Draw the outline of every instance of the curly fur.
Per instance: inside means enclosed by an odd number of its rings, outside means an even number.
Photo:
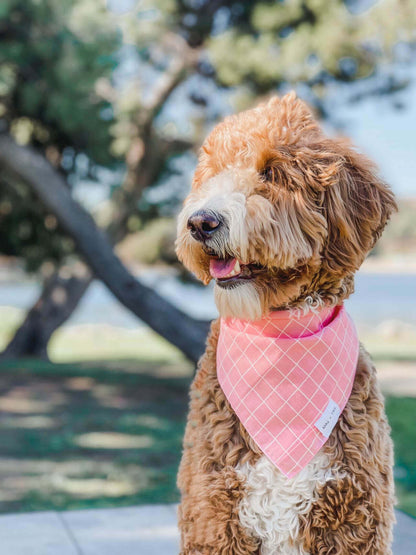
[[[184,264],[207,284],[210,280],[208,247],[220,256],[233,256],[244,264],[255,263],[257,269],[251,281],[234,289],[214,288],[220,315],[256,319],[273,309],[316,309],[322,306],[340,304],[353,290],[355,273],[381,233],[395,205],[391,191],[379,178],[372,164],[345,141],[326,138],[304,103],[291,94],[280,99],[274,98],[254,109],[228,118],[216,127],[203,145],[191,192],[178,219],[177,254]],[[180,510],[182,553],[314,555],[389,555],[393,514],[392,448],[374,368],[367,354],[362,349],[351,397],[328,441],[313,462],[292,481],[273,469],[247,434],[229,405],[217,381],[215,354],[219,327],[215,322],[191,390],[191,403],[178,482],[182,495]],[[187,228],[188,217],[200,209],[220,212],[226,224],[206,245],[194,239]]]
[[[339,473],[336,479],[318,488],[318,499],[314,504],[310,513],[302,516],[302,534],[305,547],[311,555],[322,555],[332,553],[355,555],[365,554],[372,555],[391,554],[392,528],[394,521],[393,506],[395,502],[392,470],[393,462],[393,446],[389,435],[390,429],[384,411],[384,401],[377,382],[376,371],[368,354],[362,347],[353,391],[336,427],[324,447],[325,452],[331,462],[331,466],[337,468]]]
[[[216,375],[216,348],[219,330],[218,320],[212,326],[206,352],[202,358],[194,381],[191,388],[191,399],[189,416],[185,434],[183,455],[179,472],[178,485],[182,493],[182,501],[179,508],[179,524],[182,534],[182,554],[210,554],[217,553],[221,555],[258,553],[259,541],[246,532],[239,521],[238,506],[244,494],[244,483],[237,473],[236,467],[239,462],[255,462],[261,454],[242,427],[220,388]]]
[[[288,479],[263,455],[255,465],[246,463],[237,467],[239,475],[244,476],[246,489],[246,493],[239,505],[239,515],[241,523],[254,536],[262,540],[261,551],[262,555],[270,555],[274,553],[279,553],[283,555],[307,555],[300,530],[301,524],[300,516],[310,513],[313,505],[318,499],[318,485],[323,486],[337,474],[334,469],[330,469],[329,460],[325,452],[321,451],[295,478]]]

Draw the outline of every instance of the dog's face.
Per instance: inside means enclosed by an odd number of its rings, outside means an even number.
[[[339,302],[352,291],[353,275],[379,236],[395,206],[392,191],[376,176],[372,164],[343,141],[326,139],[305,104],[290,93],[281,99],[274,98],[252,110],[227,118],[215,128],[204,143],[190,193],[179,216],[178,225],[177,254],[186,267],[205,283],[215,278],[215,299],[221,315],[256,320],[273,308],[302,307]]]

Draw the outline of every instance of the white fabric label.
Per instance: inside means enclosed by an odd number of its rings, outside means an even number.
[[[315,423],[315,425],[322,434],[327,438],[329,437],[341,413],[339,406],[331,398],[325,410],[319,419]]]

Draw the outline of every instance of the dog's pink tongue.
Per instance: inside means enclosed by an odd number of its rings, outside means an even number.
[[[228,275],[233,270],[235,266],[237,261],[235,258],[225,260],[223,259],[210,259],[210,273],[212,277],[216,279],[218,278],[222,278]]]

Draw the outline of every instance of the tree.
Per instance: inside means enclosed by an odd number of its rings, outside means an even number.
[[[121,240],[128,231],[130,215],[136,212],[136,204],[143,190],[157,180],[169,157],[189,147],[189,142],[172,137],[167,137],[155,132],[152,124],[162,106],[173,90],[184,78],[193,61],[184,48],[184,42],[176,37],[166,37],[165,42],[170,51],[162,77],[157,79],[153,88],[151,101],[137,107],[138,94],[132,95],[131,90],[119,92],[101,76],[98,83],[94,83],[94,93],[102,96],[114,112],[112,134],[112,156],[124,157],[127,170],[121,187],[116,189],[113,216],[107,230],[112,243]],[[47,342],[51,334],[72,312],[91,281],[91,273],[87,270],[79,277],[79,264],[75,264],[73,271],[70,266],[59,270],[45,281],[45,286],[41,298],[29,312],[23,324],[6,350],[3,356],[34,355],[45,355]],[[141,317],[151,325],[158,320],[153,326],[180,346],[189,357],[196,359],[203,349],[206,327],[180,313],[146,288],[132,281],[131,277],[125,276],[130,286],[124,291],[118,290],[122,296],[139,288],[144,293],[141,305],[145,311]],[[28,180],[21,172],[10,171],[9,156],[4,155],[8,148],[13,148],[13,156],[21,162],[28,153],[13,147],[13,143],[7,137],[3,137],[3,154],[2,163],[4,179],[17,183],[22,188],[30,183],[31,189],[25,193],[42,198],[39,191],[43,184],[41,175],[37,182]],[[168,330],[174,321],[177,330],[181,328],[180,321],[191,324],[183,331],[183,337],[176,340]],[[60,195],[65,198],[65,189],[57,187],[43,197],[42,208],[44,213],[51,195],[61,189]],[[60,303],[55,302],[53,293],[60,290]],[[160,321],[160,311],[165,306],[165,322]],[[70,203],[60,202],[61,208],[68,207]],[[154,301],[152,308],[154,318],[150,312],[150,300]],[[202,339],[198,338],[198,332],[203,329]],[[61,217],[55,219],[56,224],[63,221]],[[166,312],[170,307],[170,319]],[[94,163],[89,156],[88,164]]]
[[[374,74],[382,64],[393,60],[395,40],[409,41],[416,16],[409,1],[387,0],[362,13],[354,13],[354,2],[313,0],[277,2],[158,0],[141,2],[135,11],[117,17],[105,10],[99,1],[30,2],[9,1],[5,18],[25,22],[24,29],[12,27],[11,36],[3,26],[4,39],[12,45],[0,61],[0,74],[11,67],[18,80],[12,80],[5,98],[5,127],[19,140],[31,144],[54,164],[57,170],[73,181],[85,165],[84,174],[97,177],[100,164],[108,168],[125,167],[125,178],[114,189],[112,200],[112,222],[106,227],[110,242],[116,243],[127,234],[133,216],[140,221],[158,215],[158,207],[144,202],[142,193],[161,180],[172,156],[185,151],[197,143],[210,118],[215,120],[224,107],[216,108],[209,91],[217,91],[216,97],[232,98],[240,107],[250,103],[256,96],[291,85],[301,85],[311,101],[324,113],[324,95],[328,84],[337,81],[353,81]],[[31,311],[16,337],[25,340],[12,342],[6,353],[14,354],[46,352],[46,344],[55,326],[61,324],[82,297],[92,277],[88,270],[81,279],[69,269],[64,283],[59,269],[46,281],[40,306]],[[141,71],[150,76],[148,86],[136,80],[121,88],[110,75],[123,43],[128,45]],[[183,133],[178,122],[173,133],[162,121],[179,92],[186,93],[181,105],[185,114],[196,116],[191,132]],[[57,285],[65,290],[65,301],[51,320],[48,299]],[[20,58],[13,53],[23,34],[35,51],[22,53]],[[77,80],[67,75],[68,47],[77,61]],[[27,98],[34,83],[42,92],[28,110]],[[49,37],[55,46],[52,56],[49,44],[33,45],[39,35]],[[46,223],[45,206],[39,204],[40,220]],[[34,77],[27,68],[26,55],[37,72]],[[94,269],[96,255],[90,253],[86,262]],[[61,261],[68,262],[68,251],[61,249]],[[52,95],[52,117],[45,91]],[[123,30],[123,41],[116,29],[116,24]],[[74,110],[79,102],[88,109]],[[101,74],[98,67],[105,51]],[[45,17],[46,5],[53,17]],[[98,131],[95,143],[95,123]]]
[[[110,132],[113,121],[111,103],[97,94],[95,88],[97,80],[110,75],[116,64],[116,54],[121,45],[120,35],[100,0],[77,1],[41,0],[43,1],[8,0],[0,7],[0,109],[2,130],[10,132],[20,144],[31,144],[68,178],[68,183],[76,177],[93,177],[99,166],[114,167],[118,161],[111,151],[112,138]],[[4,253],[22,257],[27,263],[29,270],[36,271],[45,260],[60,262],[73,252],[72,244],[57,228],[56,221],[20,182],[8,182],[3,176],[0,193],[1,202],[0,221],[3,232],[0,247]],[[94,17],[87,17],[90,10]]]
[[[17,146],[12,139],[4,135],[0,139],[0,164],[4,171],[26,183],[35,191],[39,199],[55,214],[63,229],[73,238],[78,250],[90,263],[91,268],[117,298],[152,328],[181,350],[192,360],[197,360],[203,351],[206,334],[208,330],[206,323],[196,321],[173,306],[148,287],[143,285],[129,273],[114,253],[105,235],[97,228],[93,219],[78,203],[73,200],[64,182],[45,159],[28,148]]]

